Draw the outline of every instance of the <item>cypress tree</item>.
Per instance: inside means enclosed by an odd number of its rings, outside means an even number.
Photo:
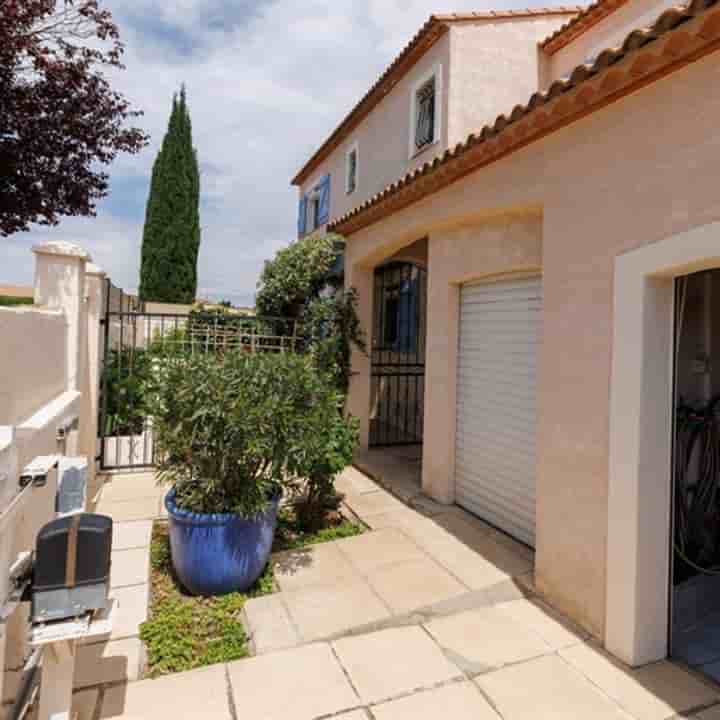
[[[168,128],[153,168],[144,226],[139,290],[141,299],[150,301],[189,304],[195,302],[197,286],[197,265],[200,242],[199,202],[200,182],[197,156],[192,139],[192,128],[184,86],[179,97],[174,95]]]

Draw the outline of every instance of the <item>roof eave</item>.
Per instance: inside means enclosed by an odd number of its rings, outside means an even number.
[[[568,80],[554,82],[546,93],[535,93],[525,106],[517,105],[508,117],[500,115],[492,126],[487,126],[452,149],[397,181],[349,213],[332,221],[329,226],[331,230],[347,236],[423,198],[541,138],[631,93],[720,48],[720,0],[693,0],[684,10],[673,8],[664,12],[651,28],[632,31],[620,48],[604,50],[591,66],[577,66]]]
[[[548,8],[440,14],[433,14],[410,41],[369,90],[306,163],[291,181],[292,186],[301,186],[327,157],[343,142],[345,138],[395,86],[416,63],[448,30],[452,24],[506,19],[510,20],[549,15],[576,15],[585,9],[581,4]]]

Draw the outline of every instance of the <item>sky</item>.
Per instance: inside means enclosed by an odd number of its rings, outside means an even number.
[[[173,94],[185,82],[201,172],[201,241],[198,296],[250,305],[264,261],[296,237],[297,193],[289,181],[432,13],[508,8],[540,4],[518,0],[288,0],[102,0],[114,15],[126,47],[125,71],[113,77],[113,84],[145,113],[138,123],[151,137],[150,145],[137,156],[121,155],[109,169],[111,180],[110,195],[100,203],[96,218],[64,218],[56,228],[40,227],[0,240],[0,283],[31,284],[33,275],[32,244],[48,240],[67,240],[85,247],[116,284],[131,292],[137,287],[144,214],[152,165],[166,128]]]

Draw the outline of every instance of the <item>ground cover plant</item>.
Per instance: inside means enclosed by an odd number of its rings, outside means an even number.
[[[248,599],[272,593],[276,590],[271,563],[250,591],[209,598],[192,596],[185,592],[173,572],[171,559],[168,526],[163,521],[154,525],[151,549],[151,600],[149,618],[141,627],[140,636],[146,646],[148,662],[146,677],[154,678],[209,665],[241,659],[250,655],[249,639],[241,621],[242,610]],[[366,530],[362,524],[337,513],[328,518],[326,526],[313,532],[307,532],[299,524],[291,508],[286,508],[280,515],[273,551],[291,550],[360,534]]]

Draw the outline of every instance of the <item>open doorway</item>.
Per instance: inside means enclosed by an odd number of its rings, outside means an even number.
[[[674,438],[673,457],[673,502],[670,646],[671,655],[720,682],[720,270],[709,270],[677,278],[675,284]]]

